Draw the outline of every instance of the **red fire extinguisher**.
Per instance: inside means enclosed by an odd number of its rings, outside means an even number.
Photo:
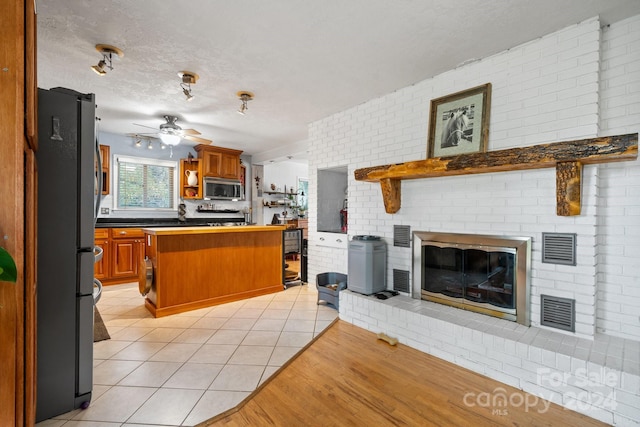
[[[346,233],[347,233],[347,209],[342,209],[340,210],[341,228],[341,232]]]

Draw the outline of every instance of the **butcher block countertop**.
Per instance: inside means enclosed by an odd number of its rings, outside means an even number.
[[[140,278],[141,292],[145,297],[145,307],[156,317],[170,315],[284,290],[283,233],[284,225],[265,226],[261,225],[234,225],[230,226],[204,226],[156,227],[142,228],[145,235],[145,277]],[[148,278],[150,263],[152,270],[152,279]]]
[[[187,226],[173,227],[161,227],[143,228],[143,232],[153,235],[163,236],[172,235],[200,234],[223,233],[243,233],[269,231],[282,230],[286,228],[284,225],[248,225],[244,226],[195,226],[191,227]]]

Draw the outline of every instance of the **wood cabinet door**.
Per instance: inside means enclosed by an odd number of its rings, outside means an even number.
[[[138,266],[139,244],[138,239],[114,239],[112,242],[112,249],[113,263],[112,278],[126,277],[131,276],[137,276],[138,272]]]
[[[239,179],[239,156],[237,155],[222,153],[221,156],[221,176],[225,178],[235,179]]]
[[[100,247],[103,251],[102,259],[98,262],[94,264],[94,277],[102,281],[109,278],[109,266],[110,256],[108,240],[106,239],[97,239],[94,243],[95,247]]]
[[[218,152],[205,151],[202,153],[203,157],[203,165],[202,167],[204,176],[214,177],[218,177],[222,176],[222,153]]]

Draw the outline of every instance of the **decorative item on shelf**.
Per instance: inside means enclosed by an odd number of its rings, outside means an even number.
[[[186,188],[185,191],[185,196],[190,197],[194,197],[197,195],[197,191],[195,189],[191,188]]]
[[[194,187],[198,186],[198,180],[197,171],[195,170],[185,170],[185,174],[187,178],[187,184]]]
[[[179,204],[178,209],[178,221],[183,222],[185,222],[186,210],[186,206],[184,202],[183,202]]]
[[[276,184],[272,183],[270,186],[271,190],[274,191],[276,190]]]

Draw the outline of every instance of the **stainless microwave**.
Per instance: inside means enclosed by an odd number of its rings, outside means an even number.
[[[219,200],[244,200],[244,193],[240,180],[207,177],[203,177],[204,193],[204,199]]]

